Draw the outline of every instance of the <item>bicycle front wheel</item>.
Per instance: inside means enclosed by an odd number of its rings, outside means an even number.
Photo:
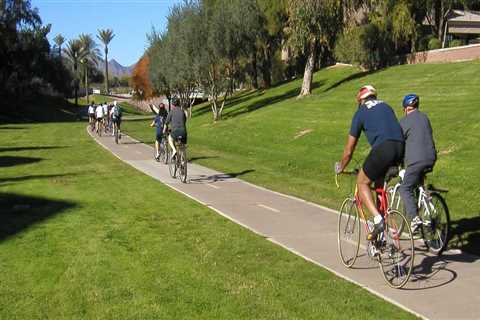
[[[355,199],[348,198],[343,201],[340,210],[338,225],[338,252],[342,262],[348,269],[353,266],[357,258],[360,244],[360,221]]]
[[[446,248],[450,231],[450,222],[449,211],[445,201],[441,195],[437,193],[432,193],[430,199],[424,202],[420,210],[419,214],[423,222],[422,229],[423,237],[425,245],[427,246],[430,252],[439,255]],[[427,204],[428,208],[425,208],[425,203]]]
[[[412,273],[414,260],[414,245],[413,236],[409,225],[403,214],[396,210],[390,210],[385,220],[385,229],[377,243],[377,250],[379,250],[378,261],[384,278],[390,287],[397,288],[402,288],[408,281]]]

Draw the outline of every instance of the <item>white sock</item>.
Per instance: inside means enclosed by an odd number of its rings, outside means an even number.
[[[379,214],[380,215],[376,215],[374,218],[374,222],[375,224],[379,224],[382,223],[383,219],[381,215]]]

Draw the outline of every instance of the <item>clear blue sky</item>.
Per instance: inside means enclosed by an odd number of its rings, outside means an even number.
[[[123,65],[128,66],[136,63],[143,53],[147,45],[146,35],[153,26],[158,30],[164,30],[166,26],[166,18],[171,7],[181,0],[32,0],[32,6],[38,8],[44,25],[51,23],[52,27],[49,37],[50,42],[53,46],[53,38],[60,33],[68,40],[75,38],[82,33],[90,33],[96,38],[97,30],[109,28],[114,29],[115,37],[109,45],[109,59],[113,58]]]

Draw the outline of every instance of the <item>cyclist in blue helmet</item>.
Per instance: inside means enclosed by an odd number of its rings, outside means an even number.
[[[436,160],[436,151],[431,124],[427,116],[419,110],[420,99],[418,95],[414,94],[409,94],[403,98],[403,109],[406,116],[400,120],[400,124],[405,140],[405,152],[404,165],[406,170],[401,186],[399,190],[404,203],[407,216],[411,221],[412,232],[415,232],[422,223],[421,219],[418,215],[418,210],[414,192],[415,187],[420,183],[424,175],[427,170],[432,170]]]

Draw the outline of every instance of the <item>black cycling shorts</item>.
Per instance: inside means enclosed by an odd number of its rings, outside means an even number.
[[[183,144],[187,144],[187,133],[185,129],[183,128],[175,128],[177,129],[173,129],[170,134],[174,140],[176,140],[180,138],[180,140]]]
[[[387,140],[372,149],[366,159],[363,165],[363,170],[368,178],[373,182],[385,177],[387,172],[390,167],[399,165],[402,162],[404,154],[404,143],[400,141],[391,140]]]

